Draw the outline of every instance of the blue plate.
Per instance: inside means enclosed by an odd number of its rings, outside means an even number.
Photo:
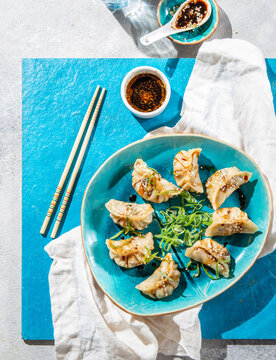
[[[199,27],[193,30],[180,33],[170,36],[169,38],[178,43],[184,45],[194,45],[200,43],[204,41],[211,36],[216,29],[218,25],[219,21],[219,11],[218,6],[215,0],[209,0],[212,7],[212,13],[210,17],[206,23]],[[170,12],[175,5],[179,5],[183,3],[183,0],[161,0],[158,5],[157,10],[157,19],[160,26],[162,26],[169,22],[172,18]]]
[[[84,195],[81,213],[81,220],[83,243],[88,263],[95,279],[101,288],[116,304],[129,313],[146,316],[163,314],[187,309],[207,301],[220,294],[234,284],[246,273],[256,260],[261,251],[267,236],[272,212],[271,198],[268,186],[265,179],[257,166],[246,154],[226,143],[202,135],[186,135],[167,135],[141,140],[123,148],[110,157],[98,170],[90,181]],[[111,219],[105,207],[105,203],[112,198],[128,202],[131,195],[135,193],[131,183],[131,174],[135,160],[140,156],[151,167],[156,168],[168,181],[175,182],[171,173],[175,154],[182,149],[203,148],[199,160],[199,165],[205,165],[204,170],[200,170],[200,176],[203,184],[210,175],[208,167],[222,168],[236,166],[242,170],[247,170],[253,173],[251,181],[241,187],[246,199],[245,210],[249,216],[259,227],[259,231],[253,235],[236,235],[229,238],[227,247],[232,257],[231,268],[232,276],[214,281],[202,273],[200,278],[193,278],[186,273],[182,271],[180,284],[170,297],[161,300],[154,300],[146,297],[134,287],[153,272],[155,268],[152,262],[141,269],[124,269],[119,267],[110,259],[108,250],[105,244],[105,240],[118,232],[118,228]],[[185,247],[177,249],[177,256],[173,254],[175,260],[183,269],[187,264],[189,259],[185,257]],[[225,202],[222,206],[240,206],[238,193],[234,192]],[[155,220],[144,232],[150,231],[155,234],[160,232],[159,224]],[[153,204],[155,209],[166,208],[180,200],[175,199],[163,204]],[[223,244],[227,239],[222,237],[215,240]],[[143,199],[137,196],[137,202],[143,203]],[[206,204],[203,209],[212,212]],[[158,249],[157,242],[154,248]]]

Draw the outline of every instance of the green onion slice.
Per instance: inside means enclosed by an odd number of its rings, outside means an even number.
[[[173,282],[173,279],[168,276],[167,274],[162,271],[160,271],[163,276],[167,278],[170,282]]]

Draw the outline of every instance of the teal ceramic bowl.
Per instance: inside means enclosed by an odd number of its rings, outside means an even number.
[[[90,181],[84,195],[81,213],[81,223],[84,248],[89,266],[94,277],[101,289],[120,307],[129,313],[145,316],[160,315],[190,308],[205,302],[220,294],[238,281],[250,268],[256,260],[262,249],[267,236],[272,212],[271,198],[268,186],[264,177],[255,163],[247,155],[236,148],[223,142],[202,135],[186,135],[168,135],[150,138],[138,141],[123,148],[111,156],[98,170]],[[118,228],[111,219],[104,204],[112,198],[128,202],[131,195],[135,194],[131,181],[131,174],[135,160],[140,157],[151,167],[155,168],[169,181],[174,182],[172,172],[174,155],[181,149],[203,148],[199,159],[199,165],[205,165],[205,169],[200,171],[200,175],[203,185],[210,174],[206,168],[213,166],[217,169],[234,166],[253,173],[251,181],[241,187],[246,199],[244,209],[252,220],[259,226],[259,231],[253,235],[236,235],[227,240],[227,248],[232,256],[231,271],[233,275],[226,279],[212,280],[203,272],[199,278],[193,278],[185,271],[181,272],[181,283],[171,296],[162,300],[154,300],[145,296],[134,287],[153,272],[155,268],[153,262],[141,268],[127,269],[120,268],[110,259],[108,250],[105,244],[106,239],[118,232]],[[180,267],[184,268],[190,260],[184,256],[185,247],[177,249],[177,257],[173,252],[173,257]],[[225,202],[222,206],[240,206],[238,193],[234,192]],[[160,232],[159,223],[155,219],[144,232],[151,231],[154,235]],[[175,199],[163,204],[152,204],[156,211],[177,203],[180,199]],[[222,244],[226,241],[225,237],[214,238]],[[206,201],[204,210],[212,212]],[[137,195],[137,202],[143,203],[143,199]],[[158,249],[157,242],[154,248]]]
[[[180,33],[168,37],[173,41],[182,45],[194,45],[202,42],[209,38],[217,28],[219,21],[219,9],[217,4],[215,0],[209,0],[212,7],[212,13],[210,17],[206,23],[199,27],[193,30]],[[181,0],[161,0],[158,5],[157,10],[157,19],[160,27],[166,24],[172,19],[172,15],[170,13],[174,6],[182,4],[185,1]]]

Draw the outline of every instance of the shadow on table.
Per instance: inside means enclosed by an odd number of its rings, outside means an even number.
[[[53,346],[54,344],[54,340],[23,340],[25,344],[30,345],[47,346]]]
[[[223,334],[229,331],[233,330],[252,318],[262,311],[270,302],[274,296],[276,291],[276,286],[275,277],[276,279],[275,262],[275,253],[259,259],[244,277],[238,281],[239,282],[222,294],[204,305],[200,314],[203,338],[212,339],[221,339]],[[224,311],[218,314],[217,308],[222,308],[221,304],[224,304]],[[263,339],[267,334],[263,333]]]
[[[140,124],[145,130],[147,132],[149,132],[161,127],[164,126],[172,127],[176,125],[176,124],[180,119],[180,113],[182,105],[183,99],[183,95],[178,94],[175,90],[171,89],[171,98],[169,103],[167,107],[164,111],[164,112],[159,115],[155,117],[150,119],[150,121],[147,121],[147,119],[142,119],[138,117],[133,115]]]
[[[116,19],[124,29],[133,39],[138,49],[146,55],[150,57],[178,57],[182,58],[191,57],[196,57],[196,56],[201,44],[185,46],[175,43],[167,38],[161,40],[149,46],[143,46],[139,40],[142,36],[158,28],[158,23],[156,17],[156,10],[157,4],[155,0],[150,0],[147,2],[143,1],[141,8],[137,11],[135,15],[126,17],[122,11],[117,11],[113,14]],[[208,40],[226,38],[232,38],[232,27],[229,18],[222,8],[219,8],[220,14],[220,21],[217,29]]]

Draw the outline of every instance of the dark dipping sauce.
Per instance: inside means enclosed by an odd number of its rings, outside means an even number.
[[[193,25],[195,25],[202,21],[205,16],[207,13],[207,6],[205,2],[200,0],[194,0],[187,4],[182,10],[178,16],[175,25],[175,27],[180,29],[183,28],[189,27]]]
[[[131,79],[127,86],[126,91],[126,98],[129,104],[135,109],[142,112],[150,112],[155,110],[159,108],[163,103],[165,99],[166,95],[166,88],[164,83],[160,78],[153,74],[146,73],[142,73],[137,75]]]
[[[246,199],[244,193],[240,190],[242,189],[237,189],[237,192],[239,197],[240,205],[240,209],[243,210],[245,206]]]
[[[131,202],[135,202],[137,198],[137,196],[135,195],[131,195],[129,198],[130,203]]]

